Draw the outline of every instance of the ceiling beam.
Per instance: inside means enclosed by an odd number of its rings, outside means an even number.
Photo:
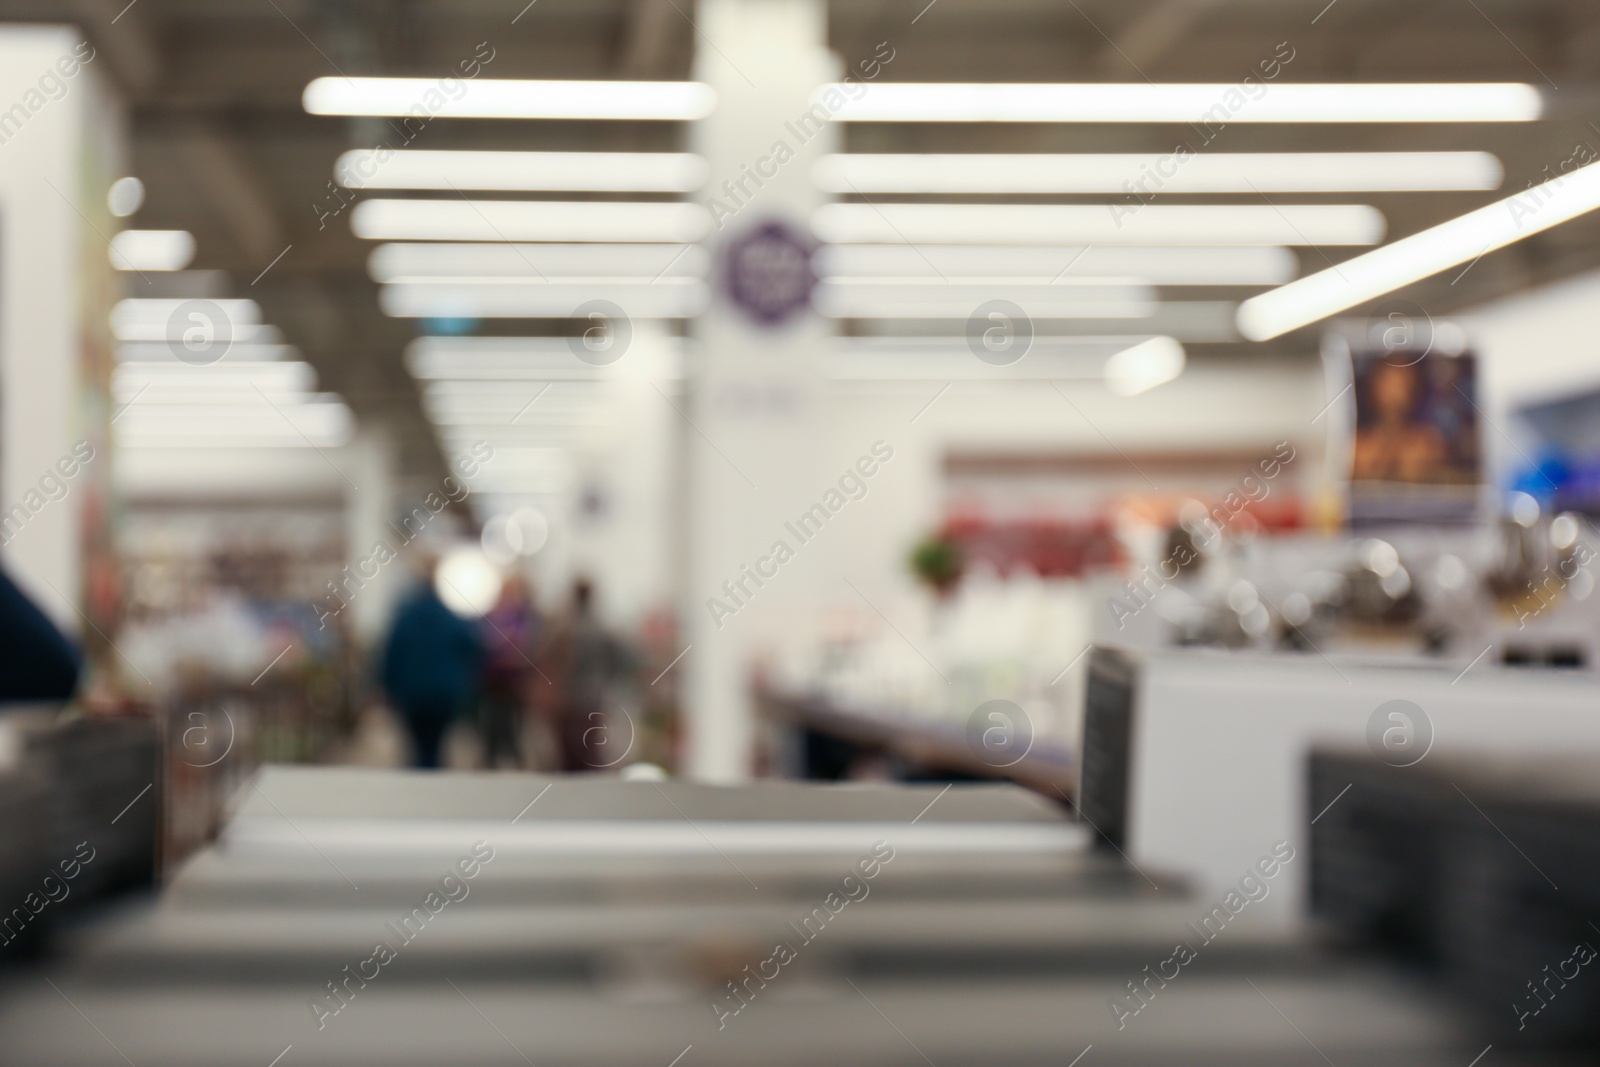
[[[72,18],[78,22],[97,51],[103,53],[117,83],[130,100],[137,102],[151,96],[160,77],[163,65],[147,13],[136,4],[130,5],[124,0],[69,0],[68,9]]]

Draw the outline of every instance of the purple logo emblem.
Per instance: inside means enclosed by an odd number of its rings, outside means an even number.
[[[808,307],[816,278],[812,267],[813,243],[782,222],[773,221],[762,224],[731,241],[724,250],[723,279],[726,290],[733,303],[758,323],[767,326],[778,326]]]

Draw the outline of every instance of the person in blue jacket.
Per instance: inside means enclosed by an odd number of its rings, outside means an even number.
[[[440,767],[441,743],[452,721],[474,701],[484,653],[477,627],[450,610],[439,598],[430,579],[422,581],[401,602],[383,652],[381,671],[382,686],[409,732],[414,745],[414,766],[431,769]]]

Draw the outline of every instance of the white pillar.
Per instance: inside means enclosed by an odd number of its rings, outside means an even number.
[[[746,580],[748,594],[729,601],[721,588],[785,537],[784,522],[796,517],[826,487],[817,432],[825,426],[818,364],[831,333],[830,325],[807,308],[764,325],[749,310],[764,296],[784,289],[784,242],[761,243],[762,229],[776,223],[788,234],[808,237],[810,216],[821,200],[810,175],[814,162],[838,142],[830,111],[811,111],[816,88],[840,75],[826,48],[825,0],[699,0],[696,22],[702,38],[694,75],[718,90],[717,109],[694,130],[694,148],[710,161],[709,207],[717,221],[710,242],[719,274],[713,304],[695,323],[696,355],[684,402],[688,493],[684,608],[686,641],[693,646],[682,662],[688,729],[687,771],[701,781],[734,782],[749,776],[754,729],[748,690],[751,655],[759,639],[805,613],[816,594],[790,564],[758,589]],[[730,248],[746,251],[738,281],[749,288],[742,304],[731,297],[723,271]],[[715,596],[738,608],[736,614],[714,620],[707,601]],[[807,550],[788,535],[790,547],[803,555]]]
[[[122,162],[122,111],[105,91],[99,75],[104,63],[71,27],[5,27],[0,31],[0,291],[0,510],[5,525],[3,558],[13,577],[65,631],[81,634],[92,650],[105,651],[101,638],[82,622],[86,614],[102,632],[111,633],[116,609],[116,563],[111,541],[110,346],[108,315],[118,282],[109,266],[107,239],[121,224],[109,214],[105,195]]]
[[[393,526],[398,460],[395,440],[388,428],[380,423],[361,426],[353,440],[346,446],[343,466],[355,488],[345,485],[346,555],[351,572],[364,576],[375,567],[376,545],[393,546],[399,538]],[[376,648],[392,618],[393,608],[409,577],[399,562],[376,568],[376,576],[363,585],[358,596],[351,599],[351,627],[356,640],[369,649]]]

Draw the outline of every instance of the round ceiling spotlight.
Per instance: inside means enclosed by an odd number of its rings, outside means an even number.
[[[464,545],[452,549],[443,556],[435,572],[435,590],[443,603],[454,613],[465,618],[480,618],[494,606],[500,594],[502,583],[500,571],[478,546]]]
[[[508,515],[496,515],[485,522],[480,540],[483,554],[497,566],[506,567],[518,559],[534,556],[547,543],[549,532],[548,521],[542,513],[531,507],[522,507]]]
[[[513,512],[509,520],[512,527],[519,531],[520,539],[519,554],[526,557],[535,555],[547,543],[549,535],[549,523],[543,513],[532,507],[524,506]]]
[[[132,176],[125,176],[114,181],[108,190],[107,203],[112,215],[121,218],[130,216],[139,210],[145,200],[145,189],[141,180]]]

